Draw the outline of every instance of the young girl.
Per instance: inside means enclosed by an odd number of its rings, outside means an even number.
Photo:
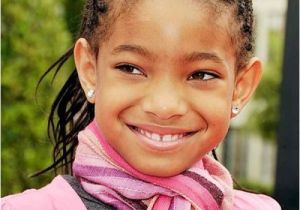
[[[87,0],[84,11],[80,35],[73,48],[60,58],[48,71],[57,66],[57,72],[65,61],[74,54],[76,69],[68,79],[53,105],[49,121],[49,129],[53,132],[56,143],[54,150],[54,163],[50,168],[57,168],[61,166],[71,175],[58,176],[47,186],[38,190],[28,190],[23,193],[6,197],[2,201],[2,209],[60,209],[64,210],[107,209],[176,209],[183,210],[188,209],[215,210],[220,209],[259,210],[276,210],[281,208],[271,197],[234,190],[229,172],[218,162],[207,155],[224,139],[230,124],[230,120],[238,114],[246,104],[258,85],[261,75],[261,61],[252,56],[253,46],[253,23],[252,4],[250,0],[139,0]]]

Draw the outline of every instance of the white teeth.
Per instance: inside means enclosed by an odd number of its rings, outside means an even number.
[[[156,133],[152,133],[141,129],[138,129],[138,132],[141,134],[154,141],[158,141],[167,142],[176,141],[184,137],[184,134],[177,134],[171,135],[173,134],[161,135]]]
[[[152,139],[156,141],[160,141],[160,139],[161,139],[159,134],[152,133],[151,138]]]
[[[162,141],[166,141],[167,142],[172,141],[172,135],[165,135],[162,137]]]
[[[146,133],[145,131],[146,137],[151,138],[151,133],[147,132]]]
[[[174,141],[178,139],[178,135],[172,135],[172,141]]]

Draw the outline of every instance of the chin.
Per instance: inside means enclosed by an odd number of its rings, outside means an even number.
[[[146,175],[154,176],[159,177],[168,177],[175,176],[183,172],[186,168],[173,167],[169,165],[168,166],[164,165],[156,165],[150,164],[152,165],[142,164],[141,166],[137,166],[136,169],[140,172]]]

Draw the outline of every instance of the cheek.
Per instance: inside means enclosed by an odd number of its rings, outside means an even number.
[[[207,114],[210,116],[207,116],[207,119],[211,120],[210,121],[211,126],[223,128],[224,126],[227,127],[229,126],[231,113],[231,100],[225,96],[221,97],[216,97],[211,99],[210,105],[207,106]]]
[[[225,136],[228,130],[230,124],[231,110],[231,95],[230,97],[232,91],[228,89],[224,89],[226,90],[222,90],[204,94],[200,96],[195,99],[194,108],[202,118],[206,124],[207,130],[207,134],[212,141],[218,141],[222,140]]]
[[[233,90],[227,86],[223,85],[221,86],[213,90],[203,91],[197,91],[190,94],[194,96],[192,99],[191,103],[193,104],[195,110],[197,110],[203,117],[209,121],[213,120],[214,121],[218,121],[226,119],[228,120],[230,116],[231,105],[232,101]]]
[[[116,84],[112,83],[102,83],[102,84],[98,86],[96,96],[95,104],[95,108],[98,112],[103,114],[105,115],[118,116],[123,111],[134,105],[138,100],[140,94],[138,91],[134,91],[134,90],[121,84]]]
[[[214,140],[217,144],[224,139],[228,131],[230,124],[230,115],[227,110],[221,110],[218,112],[217,110],[214,116],[212,117],[208,131],[212,135]]]
[[[208,125],[207,133],[210,137],[210,138],[213,143],[213,144],[217,144],[221,141],[223,140],[226,135],[227,134],[230,123],[230,114],[229,114],[227,109],[223,107],[219,109],[216,109],[213,111],[206,113],[211,115],[207,117],[206,117]]]
[[[108,135],[116,135],[122,128],[122,122],[120,119],[121,114],[128,109],[136,104],[141,93],[138,88],[135,88],[123,82],[110,72],[106,71],[98,73],[98,78],[96,90],[95,107],[95,116],[99,126],[103,128],[103,132],[111,130],[111,133],[107,132]],[[109,124],[109,126],[106,125]]]
[[[106,139],[112,147],[118,150],[119,146],[120,133],[122,132],[123,124],[118,120],[120,112],[126,107],[126,97],[120,97],[120,92],[118,92],[117,87],[112,86],[108,86],[102,83],[102,85],[99,85],[97,90],[95,104],[95,116],[97,123],[99,127]]]
[[[98,118],[105,122],[105,120],[109,121],[117,117],[119,112],[126,106],[126,102],[125,98],[119,96],[124,95],[124,94],[118,90],[118,88],[111,85],[107,85],[102,83],[102,84],[97,87],[96,93],[95,108],[95,112],[96,118]]]

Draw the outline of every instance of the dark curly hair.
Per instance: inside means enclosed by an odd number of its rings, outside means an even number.
[[[39,175],[54,168],[57,174],[57,169],[61,168],[63,173],[72,174],[72,165],[75,149],[78,143],[77,135],[79,131],[85,128],[94,118],[94,105],[89,103],[86,99],[85,94],[80,84],[76,69],[74,69],[58,94],[52,105],[48,120],[48,137],[52,140],[54,145],[53,156],[53,162],[50,166],[34,175]],[[228,21],[228,25],[232,42],[235,47],[236,59],[236,69],[238,70],[242,68],[246,65],[253,53],[253,12],[251,0],[198,0],[209,4],[218,10],[229,13],[229,16],[233,18],[233,21]],[[97,55],[100,43],[109,37],[110,31],[115,20],[124,12],[128,11],[137,1],[133,0],[123,0],[118,2],[111,0],[86,0],[83,11],[80,30],[78,36],[87,39],[95,54]],[[38,85],[50,72],[54,71],[54,78],[66,61],[73,56],[74,45],[46,70],[40,79]]]

